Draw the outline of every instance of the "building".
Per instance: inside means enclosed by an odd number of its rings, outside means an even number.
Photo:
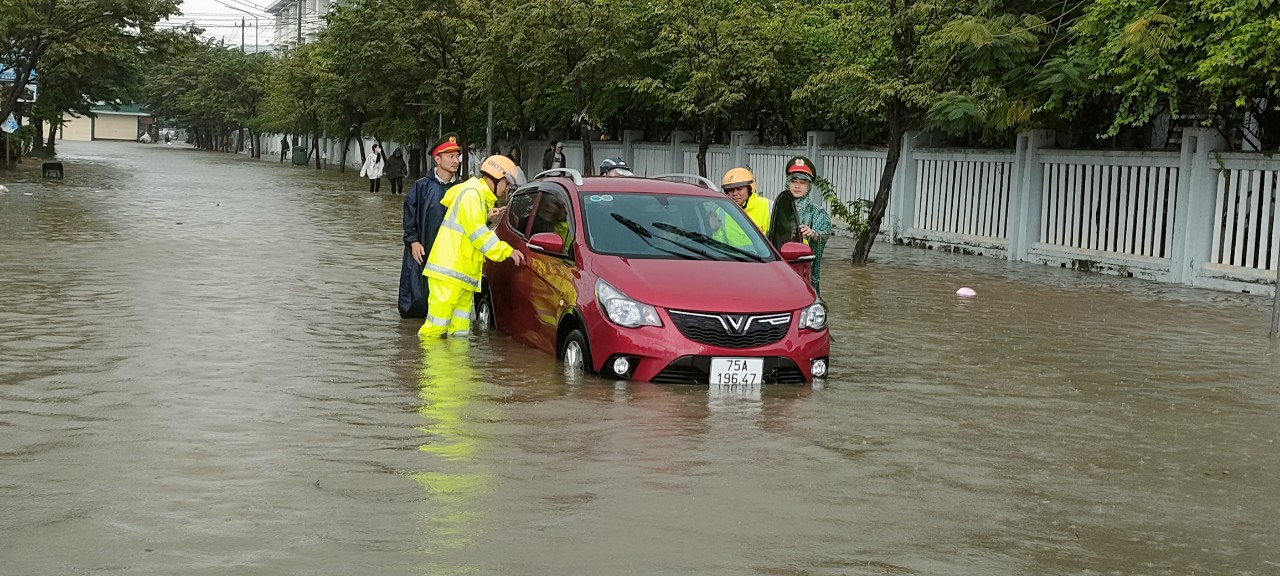
[[[123,105],[115,106],[100,104],[92,107],[93,116],[76,117],[70,114],[65,115],[60,135],[61,139],[74,141],[117,140],[136,141],[146,132],[151,131],[154,138],[154,120],[149,113],[143,111],[139,105]]]
[[[264,10],[275,17],[273,44],[277,51],[286,51],[302,44],[313,42],[318,34],[327,24],[324,17],[333,6],[342,4],[344,0],[276,0]]]

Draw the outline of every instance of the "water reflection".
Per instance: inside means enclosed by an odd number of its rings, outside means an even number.
[[[420,446],[420,451],[435,457],[427,462],[428,470],[415,472],[410,475],[430,496],[428,517],[424,519],[429,528],[428,548],[461,548],[473,543],[481,530],[485,508],[479,504],[481,497],[491,484],[491,473],[484,467],[481,438],[471,427],[473,412],[484,408],[485,403],[477,401],[482,387],[470,360],[470,343],[464,338],[422,339],[422,366],[419,382],[419,395],[423,403],[417,412],[427,421],[419,430],[428,436],[428,441]]]

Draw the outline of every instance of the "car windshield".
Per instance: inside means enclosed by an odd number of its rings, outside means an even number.
[[[582,196],[588,245],[596,253],[635,258],[682,259],[765,262],[775,258],[767,242],[743,212],[727,198],[657,194],[625,193],[600,194],[593,193]]]

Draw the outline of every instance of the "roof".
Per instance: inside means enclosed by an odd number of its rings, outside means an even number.
[[[271,3],[263,10],[270,14],[275,14],[296,3],[299,0],[276,0]]]
[[[615,177],[593,176],[582,177],[582,185],[574,185],[572,178],[560,176],[544,177],[541,181],[557,182],[571,189],[575,188],[584,193],[625,193],[672,194],[717,197],[724,196],[720,191],[709,189],[704,185],[678,181],[640,177]]]
[[[121,104],[117,105],[103,104],[97,104],[91,107],[91,112],[95,114],[108,114],[138,116],[152,116],[149,112],[145,111],[141,105],[131,104]]]

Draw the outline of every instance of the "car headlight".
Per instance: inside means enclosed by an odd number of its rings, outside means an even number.
[[[663,326],[656,309],[652,306],[635,301],[602,280],[598,280],[596,286],[596,299],[610,321],[621,326],[632,328],[643,326]]]
[[[827,319],[827,312],[824,304],[820,301],[815,301],[813,304],[801,311],[799,325],[803,329],[822,330],[826,327]]]

